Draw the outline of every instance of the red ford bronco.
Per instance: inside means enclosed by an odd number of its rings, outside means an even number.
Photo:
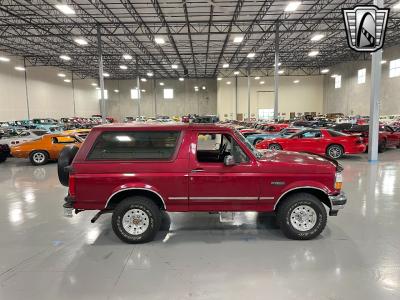
[[[145,124],[137,125],[129,124],[113,124],[95,127],[80,148],[68,147],[62,153],[59,160],[59,176],[61,183],[69,187],[69,192],[64,204],[66,215],[71,217],[73,209],[76,213],[86,210],[100,210],[91,221],[95,222],[102,213],[112,212],[112,227],[116,235],[123,241],[130,243],[140,243],[150,241],[155,237],[161,222],[161,210],[172,212],[240,212],[244,211],[271,212],[276,214],[278,224],[283,232],[288,238],[305,240],[314,238],[322,232],[327,222],[326,206],[331,216],[337,215],[339,209],[343,208],[347,201],[345,194],[341,191],[342,183],[341,166],[334,160],[311,154],[280,151],[258,151],[236,130],[227,126],[207,124]]]

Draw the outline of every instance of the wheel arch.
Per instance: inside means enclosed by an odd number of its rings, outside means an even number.
[[[324,204],[329,208],[331,208],[331,205],[328,194],[323,189],[315,187],[308,186],[306,187],[299,187],[291,189],[283,193],[278,199],[274,206],[274,211],[280,210],[279,209],[279,208],[285,201],[289,196],[300,193],[307,193],[315,196],[316,197]]]
[[[123,200],[128,197],[135,196],[143,196],[148,198],[156,204],[160,209],[165,210],[166,210],[166,205],[164,200],[162,196],[157,192],[151,189],[146,188],[132,187],[131,188],[127,188],[119,190],[113,193],[108,199],[105,206],[105,209],[112,209]]]

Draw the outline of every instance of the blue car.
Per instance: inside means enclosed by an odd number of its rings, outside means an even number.
[[[262,141],[266,139],[279,138],[285,138],[290,136],[293,134],[298,132],[302,130],[302,128],[286,128],[279,131],[281,132],[275,133],[267,133],[253,134],[246,136],[246,138],[251,144],[256,145],[257,143]]]
[[[36,129],[40,129],[48,131],[50,133],[61,133],[63,130],[62,126],[54,119],[32,119],[33,123],[36,127]]]

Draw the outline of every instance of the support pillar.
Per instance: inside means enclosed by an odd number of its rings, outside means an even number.
[[[141,94],[140,80],[138,64],[138,58],[136,55],[136,64],[137,80],[138,99],[138,116],[140,120],[141,112]]]
[[[106,122],[106,115],[107,117],[106,110],[106,106],[104,92],[104,85],[103,66],[102,45],[100,27],[100,25],[97,25],[97,44],[98,48],[99,66],[99,75],[100,95],[100,103],[102,119],[102,123],[105,124]]]
[[[250,122],[250,121],[251,115],[250,117],[251,111],[251,107],[250,109],[251,101],[251,92],[250,87],[251,89],[250,72],[250,68],[248,68],[247,75],[247,86],[248,102],[248,110],[247,108],[248,114],[248,122]]]
[[[237,120],[238,108],[238,79],[236,75],[235,80],[235,95],[233,107],[233,120]]]
[[[276,23],[275,38],[275,59],[274,80],[274,89],[275,93],[274,106],[274,120],[278,120],[279,104],[279,22]]]
[[[27,114],[28,120],[30,120],[30,110],[29,103],[28,90],[27,75],[26,60],[24,56],[24,78],[25,86],[26,98]]]

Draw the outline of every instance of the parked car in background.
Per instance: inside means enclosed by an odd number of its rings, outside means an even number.
[[[38,139],[42,136],[48,133],[46,130],[36,129],[32,129],[34,130],[25,130],[21,132],[20,132],[16,135],[0,138],[0,143],[2,144],[6,144],[11,147],[20,144],[33,140]]]
[[[50,133],[60,133],[62,129],[61,128],[61,124],[57,122],[53,119],[44,118],[42,119],[33,119],[32,121],[33,123],[36,127],[36,129],[42,129],[47,131]]]
[[[210,124],[219,122],[219,117],[214,115],[207,115],[205,116],[198,116],[191,122],[196,123],[210,123]]]
[[[69,135],[78,136],[80,139],[85,140],[88,134],[90,133],[91,129],[75,129],[71,130],[67,130],[61,133],[64,135]]]
[[[254,134],[246,136],[246,138],[251,144],[255,145],[262,141],[266,139],[279,138],[286,138],[304,129],[300,128],[286,128],[279,131],[281,132],[275,133],[264,133]]]
[[[287,138],[275,138],[266,140],[259,142],[256,146],[257,149],[261,149],[280,150],[312,153],[320,155],[324,155],[334,159],[337,159],[346,154],[356,154],[364,152],[366,148],[361,137],[349,135],[331,130],[319,129],[309,129],[297,133]]]
[[[135,121],[136,118],[134,117],[125,117],[123,120],[124,123],[131,123],[131,122]]]
[[[348,200],[342,190],[342,168],[336,161],[309,154],[282,152],[258,151],[237,131],[231,127],[211,124],[185,125],[179,124],[159,125],[133,124],[132,126],[120,125],[95,127],[80,148],[66,147],[63,151],[58,165],[61,184],[69,186],[69,190],[64,206],[66,216],[72,216],[72,211],[99,210],[92,220],[94,223],[102,213],[112,212],[112,227],[116,235],[123,241],[130,243],[141,243],[151,241],[157,233],[161,224],[161,211],[180,212],[240,212],[245,211],[268,212],[276,214],[279,225],[284,234],[291,239],[306,240],[315,238],[324,230],[327,220],[326,205],[329,210],[329,215],[335,216]],[[202,137],[215,134],[216,140],[212,143]],[[126,176],[133,171],[135,176]]]
[[[78,146],[82,143],[82,140],[75,136],[70,135],[54,134],[45,134],[41,138],[18,145],[11,147],[11,153],[12,157],[29,159],[33,165],[42,165],[46,164],[49,160],[57,160],[59,155],[61,151],[66,145],[70,145],[72,144]]]
[[[1,144],[0,142],[0,163],[4,162],[10,155],[10,149],[8,145],[6,144]]]

